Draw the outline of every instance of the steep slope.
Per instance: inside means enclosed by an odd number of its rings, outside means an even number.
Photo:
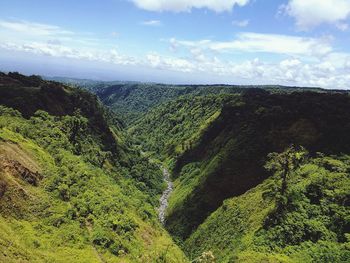
[[[198,256],[204,251],[211,251],[218,262],[340,262],[348,262],[350,258],[349,248],[350,242],[350,212],[348,208],[350,199],[349,192],[350,185],[349,168],[350,160],[349,156],[333,157],[322,156],[305,161],[301,167],[290,175],[283,210],[278,210],[278,193],[281,186],[279,173],[263,182],[263,183],[240,196],[225,200],[222,206],[209,216],[186,241],[183,247],[194,258]]]
[[[167,102],[149,111],[144,117],[139,120],[129,129],[130,133],[134,136],[135,142],[141,144],[142,148],[147,151],[152,152],[159,158],[179,156],[185,152],[189,148],[200,138],[210,123],[214,121],[219,115],[224,102],[229,100],[236,95],[218,95],[196,96],[188,95],[172,101]]]
[[[236,100],[224,106],[219,117],[211,124],[198,143],[188,150],[176,160],[174,172],[176,178],[174,193],[171,197],[167,220],[167,227],[174,235],[185,238],[209,215],[221,205],[224,199],[242,194],[263,181],[268,175],[263,167],[268,153],[283,151],[289,144],[304,145],[312,154],[318,151],[328,154],[350,153],[350,141],[347,135],[350,131],[350,99],[348,95],[339,94],[313,93],[273,94],[260,90],[250,90],[243,95],[240,101]]]
[[[107,122],[106,116],[108,113],[98,102],[97,97],[85,91],[69,87],[56,82],[44,81],[38,76],[24,76],[18,73],[13,73],[5,74],[0,72],[0,104],[16,109],[26,118],[32,117],[37,110],[43,110],[54,116],[59,116],[79,114],[88,119],[88,126],[95,139],[100,141],[106,151],[117,152],[117,147],[115,143],[114,137]],[[121,127],[117,117],[109,120],[117,128]]]
[[[97,95],[102,102],[115,112],[126,125],[134,125],[136,120],[142,120],[144,114],[163,103],[172,101],[184,95],[203,96],[214,94],[237,94],[241,93],[248,88],[257,88],[267,90],[276,93],[289,93],[297,91],[305,91],[326,92],[319,88],[292,87],[276,85],[169,85],[153,83],[147,83],[127,81],[100,81],[85,79],[75,79],[60,77],[54,77],[52,78],[44,77],[45,79],[57,81],[73,87],[80,87]]]
[[[116,112],[122,115],[123,121],[128,125],[133,125],[136,120],[141,120],[146,112],[166,102],[170,102],[182,96],[206,96],[216,94],[238,94],[242,92],[247,88],[253,86],[240,86],[218,85],[170,85],[147,83],[122,83],[111,85],[107,83],[101,83],[87,89],[94,91],[93,92],[100,98],[102,102]],[[283,87],[279,86],[255,86],[264,89],[271,90],[278,93]],[[303,88],[287,88],[287,91],[303,90]],[[86,85],[82,84],[83,88]]]
[[[124,121],[128,124],[132,123],[150,109],[164,102],[169,101],[185,94],[189,94],[195,92],[200,92],[203,88],[192,86],[175,86],[156,84],[152,84],[132,83],[130,84],[123,84],[115,85],[105,88],[98,89],[96,93],[103,103],[112,109],[117,112],[122,112]]]
[[[124,133],[117,119],[113,119],[89,93],[35,77],[1,74],[3,84],[0,88],[5,96],[3,104],[17,108],[26,118],[12,109],[1,106],[0,129],[0,231],[6,233],[0,240],[0,261],[65,261],[69,260],[93,262],[186,262],[186,258],[163,229],[158,221],[156,207],[164,185],[159,167],[144,158],[150,154],[162,160],[172,171],[174,191],[170,198],[165,225],[193,262],[202,262],[204,258],[215,258],[219,262],[345,262],[350,261],[349,248],[349,163],[350,139],[350,97],[344,92],[309,91],[295,88],[284,90],[279,87],[265,87],[251,90],[236,86],[173,86],[127,83],[92,88],[112,109],[120,111],[128,124],[131,137]],[[264,168],[269,153],[282,151],[291,144],[306,146],[311,156],[288,175],[288,188],[282,193],[281,170],[273,174]],[[96,111],[107,129],[98,129],[94,120]],[[23,106],[23,101],[32,94],[36,107]],[[48,102],[56,104],[50,114],[36,110],[45,108]],[[101,135],[112,138],[114,145],[111,149]],[[57,89],[61,90],[56,102],[50,87]],[[24,239],[18,234],[25,232]],[[139,150],[148,152],[140,155]],[[12,100],[14,94],[18,99]]]
[[[161,106],[149,112],[135,127],[131,129],[146,149],[159,153],[164,157],[170,159],[170,165],[173,169],[174,184],[175,188],[170,200],[167,219],[167,227],[173,235],[181,239],[185,239],[214,211],[219,207],[226,198],[240,195],[262,182],[269,175],[263,167],[268,153],[275,151],[281,151],[292,143],[303,145],[313,154],[319,150],[328,154],[346,153],[350,152],[350,141],[346,134],[350,131],[349,118],[350,101],[348,95],[335,92],[275,92],[271,93],[260,89],[249,89],[241,95],[219,95],[192,97],[179,99]]]
[[[18,74],[12,75],[1,74],[1,104],[10,105],[21,111],[0,105],[0,262],[7,262],[187,262],[181,250],[177,247],[158,221],[156,207],[164,185],[159,167],[149,161],[127,145],[128,139],[118,127],[108,127],[113,121],[107,120],[96,100],[89,101],[92,95],[55,83],[47,82],[35,77],[26,77]],[[100,129],[94,120],[98,115],[99,123],[105,124],[105,129]],[[58,98],[52,94],[51,88],[60,90]],[[43,110],[49,109],[51,103],[54,104],[51,114]],[[113,147],[107,144],[108,140],[112,140]],[[37,82],[29,83],[33,79]]]

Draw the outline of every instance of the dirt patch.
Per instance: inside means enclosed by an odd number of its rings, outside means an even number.
[[[37,163],[30,155],[30,154],[23,149],[17,144],[9,142],[0,142],[0,158],[5,158],[9,160],[14,160],[20,163],[20,164],[28,169],[33,172],[37,172],[41,173],[42,172],[40,167]]]
[[[15,160],[10,160],[5,157],[0,156],[0,171],[3,171],[8,173],[14,176],[15,177],[19,178],[30,184],[34,186],[37,186],[39,182],[43,177],[42,176],[39,172],[34,172],[30,170],[19,162]]]
[[[6,198],[7,194],[6,193],[10,191],[11,193],[8,198],[16,196],[20,198],[27,198],[29,195],[25,188],[25,184],[27,183],[33,186],[38,186],[39,182],[43,178],[40,167],[38,165],[29,154],[18,145],[14,143],[6,142],[0,142],[0,199]]]

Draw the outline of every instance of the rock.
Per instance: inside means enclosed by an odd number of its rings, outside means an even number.
[[[1,159],[0,157],[0,170],[4,170],[12,174],[13,176],[18,177],[30,184],[34,186],[37,186],[39,181],[44,177],[38,172],[34,172],[30,170],[24,166],[19,162],[15,160],[10,160],[6,158],[2,157]]]
[[[165,168],[163,168],[163,172],[164,180],[167,184],[167,188],[164,191],[160,199],[159,215],[159,219],[162,224],[164,225],[165,223],[165,213],[168,206],[168,200],[173,190],[173,183],[171,182],[170,175],[167,169]]]

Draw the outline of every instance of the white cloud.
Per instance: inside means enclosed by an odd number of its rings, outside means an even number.
[[[192,57],[185,57],[165,56],[154,52],[146,54],[145,57],[136,57],[128,56],[115,49],[106,50],[81,48],[77,49],[66,46],[37,42],[31,42],[22,44],[6,43],[1,43],[0,48],[9,50],[25,52],[40,55],[109,63],[119,65],[123,65],[139,67],[152,68],[164,71],[164,73],[171,71],[180,72],[184,74],[201,74],[204,76],[216,76],[223,83],[231,82],[239,83],[239,80],[246,79],[245,83],[258,84],[279,84],[303,86],[318,86],[326,88],[349,88],[350,78],[349,70],[350,66],[350,54],[346,53],[330,53],[322,57],[317,61],[307,62],[303,61],[299,58],[292,57],[274,62],[267,62],[257,58],[241,62],[237,62],[230,60],[224,60],[212,55],[205,53],[202,49],[193,47],[189,50]]]
[[[45,43],[52,45],[61,45],[62,43],[60,40],[56,39],[50,39]]]
[[[169,40],[170,45],[179,51],[181,47],[188,51],[191,56],[186,59],[193,64],[192,72],[201,72],[206,75],[214,74],[225,80],[229,80],[246,79],[245,83],[275,84],[279,84],[301,86],[317,86],[325,88],[339,88],[341,89],[350,88],[349,84],[350,76],[349,70],[350,66],[350,53],[344,53],[334,52],[329,39],[304,38],[291,36],[279,35],[267,35],[252,33],[240,33],[236,40],[225,42],[219,42],[205,39],[197,41],[176,40],[175,37]],[[254,52],[257,58],[240,62],[236,62],[232,59],[224,60],[217,58],[215,54],[223,55],[212,51],[231,51],[229,50],[244,52]],[[267,62],[259,58],[259,52],[264,52],[276,54],[274,62]]]
[[[329,42],[329,39],[325,39],[307,38],[295,36],[270,34],[248,33],[240,33],[233,41],[213,41],[209,40],[191,41],[185,41],[173,39],[171,41],[173,46],[195,47],[218,52],[232,51],[251,52],[259,52],[292,55],[315,55],[319,56],[324,55],[332,51],[332,48]]]
[[[115,49],[107,50],[107,51],[96,49],[87,49],[81,48],[77,49],[66,46],[40,42],[31,42],[20,44],[19,43],[7,43],[0,43],[0,49],[31,53],[33,54],[46,56],[85,60],[103,62],[111,63],[121,65],[135,65],[141,63],[137,59],[132,57],[121,54]]]
[[[302,30],[307,30],[315,27],[319,25],[324,23],[333,24],[342,30],[344,30],[346,26],[343,22],[349,17],[350,13],[350,0],[290,0],[288,4],[284,7],[287,14],[295,18],[297,27]]]
[[[69,35],[73,35],[73,32],[65,30],[57,26],[38,23],[36,23],[25,21],[12,21],[0,20],[0,28],[1,28],[5,29],[24,34],[36,36],[48,36]]]
[[[303,63],[301,61],[297,59],[291,58],[292,59],[287,59],[280,62],[279,64],[281,67],[282,68],[286,68],[286,69],[290,68],[294,68],[299,66]]]
[[[315,53],[319,54],[323,54],[327,53],[331,51],[331,46],[323,40],[319,39],[298,37],[297,36],[279,35],[269,34],[247,33],[243,33],[239,35],[238,39],[230,42],[226,42],[218,43],[213,44],[211,48],[214,50],[231,50],[229,49],[251,52],[261,52],[283,54],[293,54],[306,55]]]
[[[248,26],[250,21],[247,19],[243,20],[236,20],[232,21],[232,25],[240,27],[244,27]]]
[[[160,20],[146,20],[148,21],[144,21],[140,24],[144,25],[149,26],[160,26],[162,25]]]
[[[153,52],[153,53],[148,54],[146,57],[146,65],[149,65],[154,68],[165,70],[170,70],[184,72],[188,73],[193,71],[194,69],[195,71],[195,65],[186,59],[177,58],[171,57],[165,57]]]
[[[130,0],[138,7],[150,11],[155,11],[159,12],[166,11],[181,12],[185,11],[187,12],[194,8],[200,9],[201,8],[206,8],[218,12],[230,11],[236,6],[243,6],[249,3],[250,0]]]
[[[13,51],[15,57],[23,54],[15,52],[24,52],[36,55],[82,60],[82,62],[91,61],[98,63],[109,63],[111,69],[115,65],[133,66],[137,68],[148,68],[162,70],[161,74],[167,76],[168,72],[179,72],[185,76],[200,76],[204,78],[212,76],[224,83],[239,83],[243,78],[246,83],[256,84],[263,83],[296,85],[300,86],[309,85],[330,88],[350,88],[350,53],[342,52],[334,52],[331,44],[332,38],[316,38],[282,35],[250,33],[240,33],[231,41],[217,41],[206,39],[196,41],[180,40],[173,38],[167,41],[174,52],[170,55],[163,55],[154,52],[143,55],[133,56],[122,53],[115,45],[104,43],[103,39],[89,39],[79,33],[67,31],[56,26],[27,22],[7,22],[0,19],[0,26],[2,37],[0,44],[0,51],[7,50]],[[247,56],[256,58],[237,61],[225,54],[227,52],[237,52],[241,58]],[[261,53],[275,54],[267,58],[274,58],[266,62],[265,55]],[[23,30],[27,30],[31,36],[26,38],[22,35]],[[73,35],[74,42],[66,40],[69,35]],[[7,32],[16,32],[9,37],[6,37]]]
[[[93,57],[93,55],[89,53],[79,51],[69,47],[47,43],[37,42],[31,42],[27,43],[20,44],[16,43],[4,43],[0,45],[0,47],[6,49],[15,51],[19,51],[28,52],[36,54],[56,57],[77,58],[81,58],[88,59]]]

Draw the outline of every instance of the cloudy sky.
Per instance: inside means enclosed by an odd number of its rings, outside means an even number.
[[[326,88],[350,88],[350,0],[151,0],[1,0],[0,17],[0,71],[18,71],[28,74],[37,74],[111,80],[133,80],[172,83],[218,83],[241,84],[277,84],[307,86],[318,86]]]

